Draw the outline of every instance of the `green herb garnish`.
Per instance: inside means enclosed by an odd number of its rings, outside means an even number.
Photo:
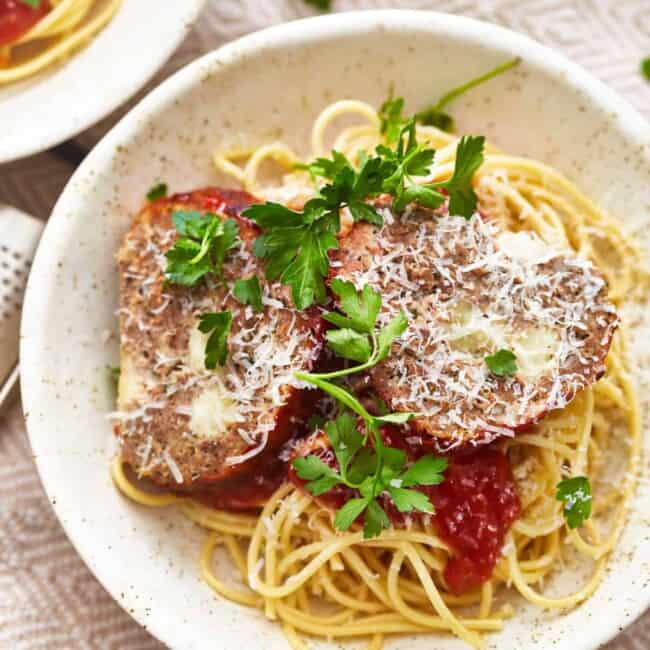
[[[650,80],[650,57],[647,57],[641,62],[641,66],[640,67],[643,75],[649,82]]]
[[[404,105],[404,101],[403,97],[393,98],[393,90],[392,87],[388,98],[379,109],[380,125],[380,132],[384,137],[387,143],[391,144],[397,141],[404,124],[407,121],[403,114]]]
[[[388,416],[372,417],[355,397],[339,386],[303,373],[296,373],[296,377],[314,384],[349,407],[362,418],[365,428],[363,435],[357,428],[357,418],[348,412],[325,424],[325,432],[330,442],[338,464],[338,469],[331,468],[315,455],[296,458],[292,464],[298,476],[307,482],[305,488],[316,497],[339,485],[344,485],[355,490],[360,496],[348,500],[336,514],[334,524],[336,528],[343,531],[348,529],[360,515],[364,513],[364,538],[379,536],[381,530],[390,526],[390,521],[377,498],[386,490],[399,512],[417,511],[431,513],[435,510],[428,497],[422,492],[410,488],[418,486],[440,484],[444,479],[443,474],[447,466],[447,459],[425,456],[406,468],[407,454],[401,449],[384,446],[380,429],[385,422],[404,423],[416,414],[400,413]]]
[[[317,8],[322,11],[329,11],[331,8],[332,0],[303,0],[308,4]]]
[[[338,298],[343,314],[336,312],[324,313],[323,318],[340,329],[327,330],[326,335],[328,346],[340,357],[358,362],[360,365],[333,372],[314,375],[324,379],[332,379],[369,369],[386,358],[389,354],[392,343],[406,330],[408,323],[405,315],[400,312],[382,329],[376,330],[376,323],[382,304],[381,295],[368,285],[364,286],[361,292],[357,292],[354,285],[350,282],[335,277],[329,287]]]
[[[426,175],[433,162],[435,151],[431,149],[426,149],[417,144],[415,137],[415,122],[411,119],[401,131],[395,151],[381,144],[377,149],[378,153],[395,165],[394,173],[384,181],[383,189],[394,196],[393,206],[395,210],[401,211],[412,201],[433,209],[440,207],[446,200],[446,196],[437,190],[441,188],[446,189],[449,195],[449,211],[451,215],[462,216],[469,219],[476,210],[477,198],[471,184],[473,175],[483,162],[483,149],[485,140],[484,136],[463,136],[457,146],[454,172],[451,178],[445,181],[422,185],[413,184],[412,177]]]
[[[381,308],[381,295],[367,285],[359,293],[352,283],[336,278],[331,283],[332,290],[338,298],[342,312],[329,312],[322,317],[340,329],[327,331],[328,345],[341,357],[357,361],[360,365],[329,373],[314,374],[294,373],[297,379],[310,383],[333,397],[348,410],[323,426],[337,460],[338,470],[331,468],[316,456],[312,455],[294,459],[293,465],[299,477],[307,481],[305,488],[316,497],[341,484],[356,490],[360,497],[348,500],[336,515],[334,524],[340,530],[347,530],[358,517],[364,513],[364,537],[374,537],[391,524],[378,499],[383,492],[387,492],[400,512],[420,511],[432,513],[433,507],[426,495],[410,488],[420,485],[434,485],[442,482],[447,459],[425,456],[407,468],[404,450],[384,446],[380,427],[385,424],[403,425],[418,414],[409,412],[389,413],[383,404],[378,416],[371,415],[356,397],[332,380],[370,368],[386,358],[394,340],[404,332],[407,326],[406,317],[401,312],[379,331],[376,324]],[[358,419],[353,413],[360,417],[364,427],[363,434],[358,430]]]
[[[42,0],[20,0],[22,3],[34,9],[39,9],[42,2]]]
[[[258,278],[255,275],[247,279],[240,279],[235,282],[233,288],[233,294],[236,299],[243,304],[249,305],[257,312],[263,311],[262,292]]]
[[[508,61],[481,75],[453,89],[447,93],[435,104],[417,113],[416,118],[422,124],[436,127],[447,132],[454,130],[454,118],[443,110],[449,104],[464,93],[500,75],[516,66],[520,63],[521,59],[518,57]]]
[[[434,126],[447,132],[454,130],[454,122],[453,117],[443,110],[454,100],[469,90],[488,81],[518,65],[522,59],[517,57],[502,64],[487,72],[448,92],[435,104],[416,113],[415,120],[419,123],[430,126]],[[381,121],[380,130],[390,145],[398,138],[400,130],[407,121],[403,114],[404,99],[400,97],[394,98],[392,89],[389,96],[382,106],[379,113]]]
[[[509,350],[505,349],[499,349],[495,354],[486,356],[485,359],[486,364],[492,373],[498,376],[507,376],[515,374],[518,369],[516,362],[516,355]]]
[[[358,172],[343,154],[333,151],[331,160],[320,158],[310,164],[299,166],[315,177],[322,176],[330,181],[319,190],[317,196],[306,203],[302,211],[297,212],[273,202],[253,205],[242,213],[261,227],[264,233],[254,242],[253,253],[266,260],[265,271],[268,281],[278,280],[291,287],[294,304],[298,309],[305,309],[314,303],[322,303],[326,295],[324,281],[329,269],[328,251],[338,247],[336,236],[340,228],[339,211],[347,206],[355,221],[365,221],[381,227],[383,220],[377,209],[366,201],[385,193],[392,195],[394,210],[403,210],[410,201],[432,208],[440,207],[447,198],[438,189],[445,188],[450,197],[450,206],[456,214],[469,218],[476,209],[476,197],[471,187],[472,176],[483,160],[484,137],[465,136],[458,145],[455,169],[451,179],[425,186],[413,184],[413,177],[427,175],[436,152],[417,144],[414,121],[410,120],[401,130],[394,150],[384,144],[377,147],[375,156],[363,155]]]
[[[334,178],[320,190],[320,195],[307,202],[301,212],[296,212],[276,203],[255,204],[244,211],[243,215],[258,224],[264,232],[254,243],[253,250],[256,255],[266,260],[265,273],[268,280],[273,281],[279,279],[282,283],[291,287],[294,305],[299,309],[305,309],[314,303],[322,303],[326,296],[324,281],[329,268],[328,251],[338,247],[336,236],[340,227],[339,210],[348,206],[355,220],[364,220],[377,224],[383,223],[381,217],[374,208],[363,202],[369,197],[378,195],[382,190],[382,180],[387,172],[381,170],[383,162],[380,158],[367,159],[357,173],[348,161],[338,163],[338,170],[326,170]]]
[[[217,214],[194,211],[177,211],[172,214],[172,220],[179,236],[173,247],[166,253],[167,263],[165,273],[167,281],[191,287],[209,273],[214,274],[216,278],[221,279],[223,263],[229,250],[237,245],[238,225],[233,219],[223,221]]]
[[[217,364],[222,366],[225,365],[228,351],[227,341],[232,322],[232,314],[228,311],[223,312],[209,313],[202,314],[200,317],[198,328],[202,333],[209,334],[205,349],[204,364],[206,369],[215,369]]]
[[[148,192],[146,196],[147,200],[151,202],[164,197],[167,196],[168,191],[168,187],[166,183],[159,183],[151,188]]]
[[[590,483],[588,478],[584,476],[579,476],[563,480],[557,485],[556,499],[564,503],[563,513],[569,528],[574,529],[578,527],[587,519],[591,516],[592,506],[592,492]]]

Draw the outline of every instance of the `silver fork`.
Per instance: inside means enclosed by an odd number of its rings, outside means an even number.
[[[24,292],[33,257],[44,226],[44,223],[14,208],[0,204],[0,409],[6,403],[19,377],[18,356],[20,320]]]

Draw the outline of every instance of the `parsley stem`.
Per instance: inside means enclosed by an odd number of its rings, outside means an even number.
[[[451,102],[467,91],[501,74],[518,65],[521,61],[520,57],[516,57],[473,79],[460,86],[453,89],[444,95],[439,100],[436,104],[421,111],[418,114],[433,110],[434,111],[441,110]]]
[[[372,353],[368,361],[360,365],[342,369],[337,371],[333,371],[328,373],[316,373],[310,374],[307,376],[325,380],[330,380],[361,372],[370,368],[377,364],[378,350],[378,343],[376,334],[374,332],[370,334],[372,342]]]
[[[299,380],[309,383],[319,388],[333,397],[368,422],[373,420],[373,418],[358,400],[344,389],[328,381],[317,375],[299,372],[295,372],[294,377]]]

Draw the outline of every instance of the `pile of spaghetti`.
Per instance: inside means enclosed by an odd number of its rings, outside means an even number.
[[[0,0],[0,85],[12,83],[30,77],[56,62],[66,58],[85,44],[109,22],[121,4],[120,0]]]
[[[524,599],[545,610],[575,607],[596,591],[624,525],[639,468],[641,445],[639,402],[626,357],[626,332],[623,326],[614,337],[604,378],[580,393],[568,407],[555,411],[528,431],[494,443],[509,456],[521,501],[521,516],[513,525],[492,578],[479,589],[459,596],[448,591],[442,574],[452,550],[437,536],[435,526],[422,520],[404,529],[388,529],[376,538],[364,539],[361,531],[338,532],[333,525],[333,514],[291,483],[282,484],[258,515],[218,511],[179,496],[154,494],[129,481],[118,458],[113,465],[113,479],[124,494],[140,504],[157,507],[174,504],[193,521],[209,531],[201,555],[202,577],[220,596],[243,605],[262,609],[267,617],[281,623],[292,648],[307,649],[303,635],[342,639],[366,639],[369,648],[378,649],[389,635],[448,631],[479,648],[483,633],[500,630],[515,607],[501,596],[514,587]],[[560,174],[539,162],[506,155],[489,146],[483,163],[473,179],[481,210],[512,231],[532,231],[551,246],[572,250],[595,265],[609,283],[609,299],[618,307],[633,298],[640,285],[641,253],[612,219],[605,215]],[[257,148],[221,150],[215,154],[215,165],[257,196],[297,205],[314,195],[309,176],[295,167],[302,162],[285,144],[275,143]],[[332,147],[354,159],[360,150],[371,151],[383,140],[377,110],[363,102],[350,100],[336,102],[324,110],[313,125],[312,156],[324,156]],[[555,488],[566,475],[589,477],[593,490],[592,516],[578,529],[567,527]],[[417,126],[417,140],[437,150],[429,181],[444,180],[452,175],[457,138],[430,126]],[[553,575],[563,572],[569,558],[581,563],[590,573],[576,591],[562,595],[544,593]],[[226,577],[223,561],[214,561],[217,549],[224,549],[239,572],[244,586]],[[283,168],[282,184],[272,186],[261,181],[261,169],[270,162]],[[326,147],[327,134],[343,123],[331,147]]]

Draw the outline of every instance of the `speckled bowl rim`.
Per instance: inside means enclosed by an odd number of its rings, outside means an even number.
[[[205,55],[183,68],[151,92],[116,125],[94,148],[71,179],[55,206],[34,262],[35,271],[52,268],[56,261],[58,247],[65,242],[65,220],[81,199],[75,193],[74,186],[76,179],[87,178],[92,172],[98,181],[109,167],[117,144],[128,140],[141,129],[149,115],[168,106],[201,81],[207,72],[256,55],[275,44],[289,45],[295,48],[337,35],[355,35],[378,29],[415,30],[431,29],[433,36],[442,30],[454,37],[478,42],[484,47],[518,53],[564,84],[581,91],[602,110],[618,114],[617,129],[636,144],[650,163],[650,127],[643,117],[618,94],[580,67],[556,52],[527,37],[499,26],[464,17],[428,11],[406,10],[376,10],[325,15],[275,26],[241,38]],[[46,277],[40,272],[33,272],[27,288],[21,331],[21,382],[24,407],[26,414],[38,405],[41,378],[38,350],[43,349],[47,334],[46,296],[49,286],[37,278]],[[613,637],[642,614],[650,604],[648,598],[641,598],[626,609],[627,615],[612,616],[611,609],[607,621],[600,620],[597,625],[584,625],[575,650],[593,650]],[[119,603],[118,594],[112,591],[110,570],[101,563],[93,560],[92,546],[80,543],[75,534],[75,525],[60,500],[52,505],[70,540],[95,576]],[[28,420],[28,431],[38,470],[46,492],[50,493],[50,470],[42,442],[48,435],[47,427]],[[159,639],[165,641],[165,627],[154,619],[135,618]]]

